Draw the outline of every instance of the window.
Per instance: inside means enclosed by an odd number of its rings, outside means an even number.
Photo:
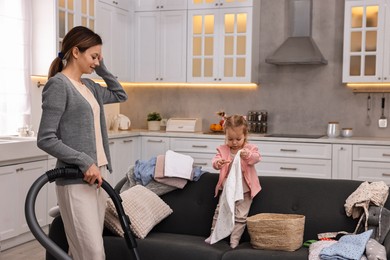
[[[30,73],[30,55],[31,45],[30,36],[31,32],[30,28],[31,24],[31,1],[19,0],[0,0],[0,34],[2,39],[0,42],[0,129],[0,135],[15,134],[19,128],[30,124],[31,116],[31,110],[29,89],[31,84]]]

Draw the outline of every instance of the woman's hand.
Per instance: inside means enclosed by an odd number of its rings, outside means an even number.
[[[84,176],[83,180],[92,185],[97,181],[97,188],[99,188],[102,184],[103,180],[99,169],[95,164],[92,164],[89,168],[84,174]]]

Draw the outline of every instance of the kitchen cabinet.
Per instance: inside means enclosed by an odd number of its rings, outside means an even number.
[[[203,9],[229,7],[245,7],[252,6],[253,4],[253,0],[188,0],[188,9]]]
[[[57,55],[57,31],[56,26],[57,22],[56,9],[57,11],[56,1],[48,0],[34,0],[34,2],[31,6],[32,10],[32,21],[31,26],[32,30],[31,37],[32,41],[31,62],[31,74],[35,76],[47,76],[50,65],[53,60]]]
[[[390,0],[369,0],[351,1],[347,0],[345,4],[344,37],[343,74],[343,82],[390,82],[390,44],[385,44],[390,41]]]
[[[37,161],[0,167],[0,206],[2,210],[0,212],[0,236],[2,241],[11,239],[28,232],[30,232],[25,219],[24,208],[26,196],[33,182],[46,172],[47,168],[47,163],[46,159],[41,161]],[[41,226],[45,226],[47,223],[47,186],[44,186],[40,191],[37,197],[35,206],[37,221]],[[3,249],[13,246],[12,242],[8,243],[4,243]]]
[[[188,33],[187,82],[251,82],[252,77],[251,73],[252,69],[252,7],[245,8],[224,8],[214,9],[192,10],[188,11]]]
[[[141,154],[141,149],[139,137],[126,137],[122,138],[113,138],[109,140],[110,152],[113,171],[109,176],[107,181],[114,186],[124,177],[125,177],[127,172],[129,168],[135,165],[135,161],[139,159]]]
[[[186,22],[187,20],[187,11],[156,11],[154,12],[136,12],[135,17],[136,32],[135,33],[135,81],[140,82],[186,82],[186,50],[187,28]]]
[[[184,138],[170,138],[170,149],[176,152],[184,154],[191,156],[194,160],[193,165],[201,167],[205,171],[214,172],[218,172],[217,170],[213,169],[212,164],[212,159],[215,155],[217,151],[217,147],[218,147],[222,144],[221,140],[204,139]]]
[[[129,1],[118,2],[118,6],[106,3],[107,1],[98,2],[96,28],[96,32],[101,36],[103,41],[102,52],[105,64],[110,71],[121,81],[132,81],[132,71],[131,54],[134,47],[131,35],[132,35],[132,29],[131,25],[134,18],[134,12],[125,9],[130,7]],[[95,75],[94,78],[99,77]]]
[[[186,10],[187,8],[187,2],[183,0],[135,0],[135,10],[138,11],[147,11],[166,10]]]
[[[332,164],[332,149],[331,144],[297,143],[299,142],[252,142],[258,145],[261,156],[262,154],[262,159],[260,163],[256,164],[256,169],[259,176],[274,176],[297,177],[326,178],[331,178]]]
[[[390,147],[388,146],[357,145],[353,145],[353,173],[352,177],[356,180],[367,181],[383,181],[390,185]]]
[[[352,151],[353,153],[352,145],[346,144],[333,144],[332,147],[332,178],[335,179],[352,179]]]
[[[144,160],[148,160],[159,155],[165,155],[166,151],[170,149],[170,141],[169,137],[161,137],[147,136],[143,136],[141,139],[141,148],[142,146],[141,153],[141,159]]]
[[[95,17],[96,0],[64,0],[60,1],[44,0],[34,0],[32,7],[32,69],[31,74],[37,76],[47,76],[51,63],[61,48],[62,41],[67,32],[74,27],[81,25],[89,28],[95,31],[95,27],[96,15]]]
[[[115,7],[128,11],[131,9],[132,1],[130,0],[99,0],[99,1]]]

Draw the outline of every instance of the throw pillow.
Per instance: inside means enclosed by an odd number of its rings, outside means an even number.
[[[137,237],[142,239],[145,238],[152,228],[173,212],[171,208],[157,195],[153,192],[141,185],[136,185],[120,194],[122,199],[122,203],[125,213],[129,216],[131,224],[130,226],[132,230]],[[105,225],[113,232],[123,237],[123,233],[114,204],[110,198],[107,203],[105,221]]]

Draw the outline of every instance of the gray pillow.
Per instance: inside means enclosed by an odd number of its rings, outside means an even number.
[[[386,254],[386,250],[384,246],[374,239],[370,238],[367,243],[366,246],[366,256],[368,260],[386,260],[387,258]]]

